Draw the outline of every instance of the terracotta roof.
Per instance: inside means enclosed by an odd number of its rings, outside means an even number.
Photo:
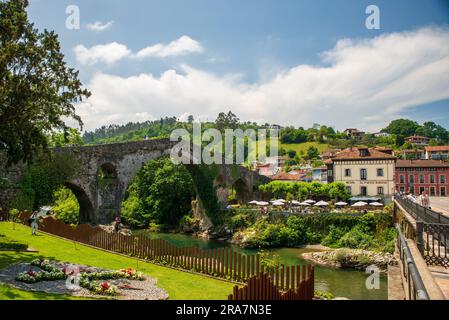
[[[425,150],[428,152],[437,151],[449,151],[449,146],[428,146],[426,148],[425,146]]]
[[[433,167],[445,167],[449,168],[449,163],[438,160],[397,160],[396,165],[396,167],[405,168],[413,168],[428,167],[426,168]]]
[[[393,149],[388,147],[375,147],[374,149],[381,151],[393,151]]]
[[[349,160],[362,160],[366,159],[373,160],[377,159],[386,160],[393,160],[397,158],[391,155],[372,148],[350,148],[342,151],[336,154],[334,158],[328,159],[332,161]],[[369,151],[368,152],[366,156],[361,156],[360,153],[360,149],[364,149]],[[324,162],[327,163],[332,163],[330,162]]]
[[[411,136],[405,138],[406,140],[408,139],[415,138],[426,139],[431,140],[431,138],[423,136],[415,135]]]
[[[270,178],[272,178],[272,180],[280,180],[295,181],[299,181],[302,175],[298,174],[291,174],[284,172],[280,172]]]
[[[403,150],[395,150],[394,153],[396,154],[411,153],[421,153],[424,151],[420,150],[409,149],[405,149]]]

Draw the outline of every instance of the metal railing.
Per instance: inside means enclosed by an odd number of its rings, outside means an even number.
[[[449,267],[449,225],[445,224],[427,223],[419,221],[418,220],[417,225],[416,241],[419,249],[427,264]]]
[[[422,221],[426,223],[449,224],[449,218],[440,213],[434,211],[428,208],[422,206],[398,195],[395,195],[395,200],[417,221]]]
[[[428,293],[425,287],[416,264],[409,247],[407,241],[402,233],[400,226],[396,223],[396,228],[398,232],[397,243],[398,248],[400,256],[400,260],[402,264],[402,272],[407,284],[408,296],[409,300],[430,300]]]

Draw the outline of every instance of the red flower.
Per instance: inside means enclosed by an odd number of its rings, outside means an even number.
[[[36,273],[30,268],[27,273],[28,273],[29,276],[34,277],[36,276]]]
[[[110,287],[109,283],[108,283],[104,282],[106,283],[101,284],[101,289],[104,291],[108,290]]]

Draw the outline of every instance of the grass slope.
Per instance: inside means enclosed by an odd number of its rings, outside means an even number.
[[[282,147],[286,150],[293,150],[297,152],[298,155],[302,150],[305,154],[307,154],[307,150],[312,146],[316,147],[320,153],[327,152],[325,151],[329,150],[329,145],[316,142],[303,142],[305,143],[291,144],[286,144],[280,143],[280,147]]]
[[[28,243],[30,247],[39,250],[39,253],[5,252],[0,252],[0,268],[4,268],[11,264],[25,261],[29,261],[37,257],[45,257],[45,258],[82,264],[115,270],[128,267],[137,268],[137,261],[134,259],[113,254],[76,244],[76,247],[73,242],[42,234],[38,236],[31,236],[30,228],[16,224],[14,231],[11,223],[6,223],[2,222],[0,225],[0,234],[3,234],[10,238],[24,243]],[[219,300],[226,299],[228,294],[232,293],[233,284],[199,275],[191,274],[152,264],[138,261],[138,269],[150,276],[158,279],[158,285],[168,292],[170,299],[175,300]],[[40,299],[41,294],[25,294],[8,287],[0,286],[0,300],[5,299],[9,296],[17,295],[17,299],[21,299],[20,297]]]

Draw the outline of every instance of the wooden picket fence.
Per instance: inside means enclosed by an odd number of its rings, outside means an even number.
[[[235,286],[232,294],[228,295],[228,300],[240,301],[241,300],[312,300],[314,297],[314,270],[313,266],[308,265],[306,266],[295,266],[291,268],[292,273],[290,289],[281,289],[282,284],[279,283],[278,278],[273,278],[272,274],[264,272],[247,280],[247,281],[244,287]],[[294,277],[295,272],[297,274],[296,281]]]
[[[100,228],[84,224],[73,227],[51,217],[46,217],[40,224],[39,229],[44,232],[109,251],[114,252],[189,271],[206,274],[215,277],[242,283],[250,279],[265,273],[269,275],[280,290],[295,290],[301,287],[301,282],[306,276],[310,277],[310,272],[300,266],[282,266],[266,269],[261,261],[259,254],[247,255],[236,252],[229,248],[219,248],[206,250],[195,247],[178,247],[162,239],[151,239],[144,235],[128,236],[117,233],[109,233]],[[20,221],[26,225],[31,214],[30,212],[20,213]]]

